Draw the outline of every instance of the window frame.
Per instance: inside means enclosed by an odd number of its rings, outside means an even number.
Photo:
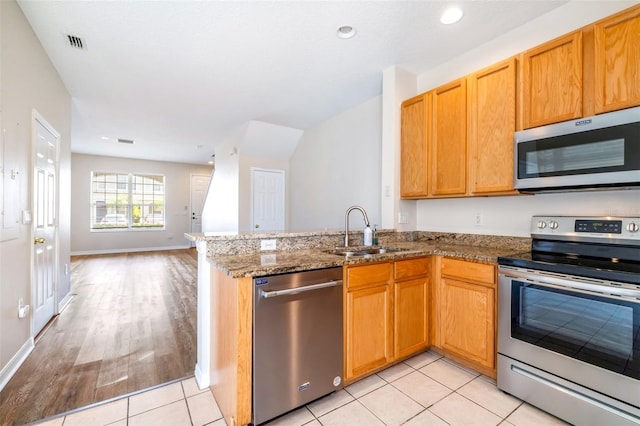
[[[166,175],[153,173],[139,173],[95,170],[90,173],[90,197],[89,228],[90,232],[149,232],[166,230],[166,208],[167,204],[166,183]],[[157,224],[146,224],[143,220],[151,215],[155,216],[161,214],[161,221]],[[115,216],[115,225],[100,225],[101,221],[108,216]],[[122,214],[126,219],[126,226],[118,226]],[[122,176],[126,176],[126,182],[122,182]],[[108,197],[112,197],[112,202],[107,202]],[[137,222],[135,212],[137,208]],[[126,187],[126,192],[122,189]],[[146,193],[145,189],[150,189]],[[102,207],[98,204],[102,202]],[[160,210],[156,207],[160,205]]]

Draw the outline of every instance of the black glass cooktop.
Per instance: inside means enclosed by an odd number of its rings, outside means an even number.
[[[640,247],[616,246],[605,247],[601,245],[535,241],[532,245],[532,251],[498,258],[497,264],[572,275],[582,277],[610,280],[640,285]]]

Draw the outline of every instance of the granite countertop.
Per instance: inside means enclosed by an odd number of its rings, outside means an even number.
[[[353,257],[349,257],[328,253],[328,249],[309,249],[303,250],[269,251],[248,254],[216,255],[208,257],[209,262],[233,278],[253,277],[292,272],[355,264],[360,264],[430,255],[439,255],[484,262],[496,262],[498,257],[513,254],[517,252],[512,248],[499,248],[478,246],[443,244],[417,241],[385,244],[384,247],[400,248],[405,250],[389,253]]]

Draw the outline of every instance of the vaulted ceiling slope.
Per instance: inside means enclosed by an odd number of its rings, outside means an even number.
[[[17,0],[73,98],[72,152],[203,164],[209,160],[215,148],[243,130],[251,120],[302,130],[311,127],[381,93],[382,70],[396,64],[414,73],[421,73],[516,27],[565,3],[557,0],[459,1],[464,10],[464,18],[457,25],[443,26],[438,20],[448,1],[202,1],[180,0],[146,1],[59,1]],[[336,29],[343,25],[354,26],[358,34],[350,40],[336,37]],[[71,47],[68,35],[80,38],[83,48]],[[135,144],[117,144],[117,138],[134,140]]]

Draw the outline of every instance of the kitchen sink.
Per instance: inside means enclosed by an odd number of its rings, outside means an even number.
[[[326,250],[325,252],[331,254],[347,257],[358,257],[367,256],[398,252],[407,251],[410,249],[400,248],[378,247],[376,248],[338,248],[330,250]]]

